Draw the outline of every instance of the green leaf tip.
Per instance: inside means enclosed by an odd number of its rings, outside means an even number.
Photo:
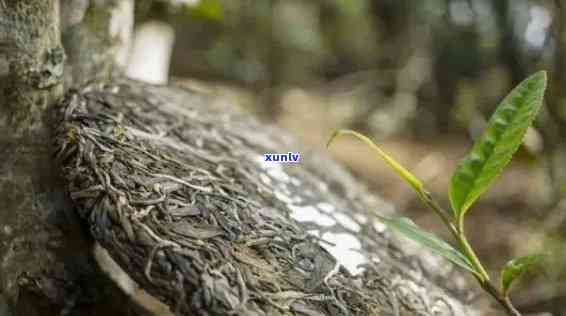
[[[503,100],[492,115],[482,136],[476,140],[472,149],[468,155],[458,163],[451,180],[449,192],[449,199],[456,218],[462,220],[464,214],[473,204],[489,187],[508,163],[522,142],[524,135],[536,116],[542,104],[547,80],[545,71],[539,71],[523,81],[512,90]]]
[[[333,133],[327,142],[326,147],[329,148],[335,139],[336,138],[340,135],[341,131],[343,133],[346,131],[344,130],[337,130],[333,132]]]
[[[544,255],[540,254],[535,254],[533,255],[529,255],[513,259],[506,263],[501,272],[501,290],[504,296],[508,296],[508,293],[513,282],[515,280],[527,271],[535,266],[539,265],[544,258]]]
[[[474,274],[479,275],[467,257],[455,248],[445,241],[433,234],[425,231],[412,222],[410,219],[405,217],[388,219],[378,215],[378,218],[389,228],[416,242],[420,245],[431,250],[447,259],[457,265],[468,270]]]
[[[420,196],[424,195],[425,193],[422,182],[415,176],[375,144],[371,139],[364,135],[355,131],[342,129],[334,132],[327,143],[328,148],[331,144],[337,137],[345,135],[350,135],[360,140],[370,147],[377,155],[381,159],[413,188],[417,193]]]

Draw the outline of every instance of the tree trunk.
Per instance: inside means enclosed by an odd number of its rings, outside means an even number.
[[[0,65],[4,64],[4,71],[0,70],[0,84],[3,92],[0,98],[0,150],[2,157],[0,164],[0,271],[0,312],[1,316],[67,315],[72,311],[74,315],[128,315],[130,307],[124,303],[125,297],[99,270],[92,257],[92,240],[81,226],[62,184],[59,172],[52,158],[52,142],[48,111],[63,95],[63,74],[65,54],[60,42],[59,13],[57,0],[0,0]]]

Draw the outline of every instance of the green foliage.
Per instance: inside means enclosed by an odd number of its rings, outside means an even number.
[[[500,104],[490,119],[484,133],[475,143],[471,151],[457,166],[453,174],[449,191],[449,196],[452,209],[452,216],[448,215],[432,198],[425,189],[421,181],[381,149],[366,136],[351,130],[337,130],[328,141],[327,147],[339,136],[352,135],[365,143],[403,179],[412,187],[424,203],[440,217],[458,243],[458,249],[432,234],[423,230],[406,218],[388,219],[376,214],[379,219],[390,228],[425,247],[443,256],[452,262],[472,272],[482,287],[502,305],[510,315],[520,315],[512,305],[508,297],[508,292],[513,281],[534,265],[538,264],[542,258],[539,254],[512,259],[503,268],[501,274],[501,289],[497,290],[491,282],[488,274],[468,242],[464,232],[464,216],[466,212],[497,177],[508,163],[520,145],[527,130],[532,123],[542,104],[546,86],[546,72],[539,71],[521,82]]]
[[[519,84],[500,104],[490,119],[483,135],[475,143],[471,151],[458,165],[452,177],[449,195],[452,208],[456,218],[461,218],[472,205],[497,177],[508,163],[522,142],[525,132],[531,124],[542,104],[546,83],[546,74],[543,70],[531,76]]]
[[[508,292],[514,280],[515,280],[527,271],[535,266],[539,265],[543,258],[543,255],[535,254],[536,255],[531,255],[520,257],[513,259],[506,263],[501,272],[501,291],[506,297],[508,294]]]
[[[380,219],[387,227],[400,233],[404,236],[433,251],[461,267],[466,269],[473,273],[478,273],[465,255],[443,240],[419,227],[408,218],[404,217],[391,219],[380,217]]]
[[[344,135],[351,135],[357,138],[362,141],[366,144],[375,152],[378,157],[384,161],[402,178],[420,195],[424,192],[422,182],[418,179],[410,172],[391,157],[376,145],[372,140],[360,133],[350,130],[338,130],[333,133],[326,146],[329,147],[337,137]]]

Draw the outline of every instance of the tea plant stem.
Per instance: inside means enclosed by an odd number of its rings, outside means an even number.
[[[481,263],[465,236],[463,221],[458,221],[458,226],[454,225],[452,218],[448,214],[432,197],[429,193],[425,191],[418,195],[424,203],[440,217],[455,239],[459,244],[461,249],[468,258],[470,262],[477,272],[477,275],[481,281],[489,280],[489,275]]]
[[[503,299],[503,305],[508,313],[513,316],[521,316],[521,314],[512,304],[509,297],[508,296],[504,298]]]
[[[465,232],[463,216],[458,217],[458,223],[456,228],[457,232],[456,239],[460,245],[461,249],[464,253],[470,260],[472,264],[476,269],[479,273],[484,282],[490,282],[490,277],[486,270],[481,263],[475,252],[469,243],[466,237]]]
[[[498,289],[493,284],[490,279],[489,275],[465,236],[464,223],[463,218],[459,218],[456,226],[452,219],[448,214],[432,197],[428,192],[424,191],[419,194],[420,199],[435,213],[439,216],[458,243],[460,249],[466,256],[476,271],[477,271],[474,276],[482,288],[492,296],[505,310],[510,316],[522,316],[512,304],[508,296],[502,295]]]
[[[510,296],[502,295],[496,287],[489,281],[481,283],[482,288],[498,301],[499,304],[504,308],[508,315],[513,316],[521,316],[521,314],[513,305],[509,297]]]
[[[438,215],[454,237],[457,238],[458,234],[458,231],[451,218],[445,210],[434,200],[429,192],[424,191],[422,192],[418,192],[419,197],[432,211]]]
[[[468,258],[473,266],[477,271],[483,282],[489,282],[490,280],[489,275],[469,243],[465,235],[463,226],[458,228],[458,232],[456,238],[459,244],[461,249]]]

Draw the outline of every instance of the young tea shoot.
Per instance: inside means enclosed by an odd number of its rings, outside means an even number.
[[[371,139],[357,132],[349,130],[339,130],[334,133],[327,144],[328,147],[337,137],[349,135],[355,137],[371,147],[379,159],[383,161],[404,180],[406,181],[425,205],[438,215],[453,236],[456,246],[452,245],[429,232],[424,231],[407,218],[386,218],[373,211],[374,215],[391,229],[433,251],[472,273],[483,289],[493,297],[506,311],[509,315],[516,316],[521,315],[512,304],[509,297],[509,291],[513,281],[542,260],[542,255],[530,255],[512,259],[502,268],[499,287],[495,285],[467,239],[465,232],[464,217],[477,199],[484,193],[501,173],[521,144],[527,130],[531,125],[543,102],[547,79],[545,71],[539,71],[518,84],[503,100],[492,115],[481,137],[476,140],[471,150],[458,164],[452,176],[448,195],[452,212],[446,212],[431,196],[419,179],[376,145]]]

